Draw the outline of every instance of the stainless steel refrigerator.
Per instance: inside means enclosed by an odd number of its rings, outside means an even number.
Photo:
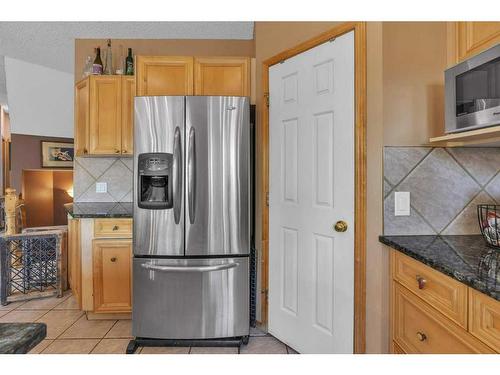
[[[134,150],[134,186],[133,334],[137,338],[164,339],[210,339],[249,336],[249,263],[250,241],[250,145],[249,100],[243,97],[196,96],[135,97]]]

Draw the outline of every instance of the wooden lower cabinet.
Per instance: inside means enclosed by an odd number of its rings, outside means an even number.
[[[132,307],[131,285],[132,249],[132,240],[128,239],[119,240],[103,239],[95,239],[93,242],[93,271],[94,313],[109,312],[130,312]]]
[[[76,300],[79,308],[81,308],[81,263],[80,230],[80,221],[77,219],[69,218],[68,221],[68,277],[69,285]]]
[[[396,342],[392,341],[391,344],[391,354],[406,354],[403,350]]]
[[[421,300],[411,292],[399,284],[394,281],[393,286],[394,310],[393,339],[406,353],[423,353],[440,354],[493,353],[491,349],[482,343],[460,327],[443,316],[426,303]]]
[[[97,239],[98,237],[113,238],[118,237],[131,238],[132,234],[132,227],[133,223],[131,219],[126,218],[122,219],[94,219],[94,235]]]
[[[442,313],[459,325],[467,330],[467,286],[439,272],[434,270],[420,262],[400,253],[392,253],[393,258],[392,262],[394,279]]]
[[[413,354],[492,353],[500,352],[500,302],[493,299],[395,250],[391,250],[392,291],[391,298],[391,352]]]
[[[469,331],[476,337],[491,347],[498,352],[500,352],[500,302],[497,301],[481,293],[469,288]]]

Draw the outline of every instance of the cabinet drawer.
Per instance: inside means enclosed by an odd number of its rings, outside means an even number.
[[[469,353],[492,353],[492,350],[471,335],[466,331],[449,320],[420,299],[407,289],[393,281],[393,335],[393,339],[401,348],[406,353],[450,354]]]
[[[467,286],[415,260],[396,251],[392,251],[392,256],[393,278],[401,284],[413,292],[436,309],[465,329],[467,329]]]
[[[469,288],[469,331],[475,336],[498,352],[500,352],[500,302],[481,293]]]
[[[130,238],[132,235],[132,219],[94,219],[94,236],[97,238]]]

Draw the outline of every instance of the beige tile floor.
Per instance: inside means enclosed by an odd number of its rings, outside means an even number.
[[[31,350],[30,354],[124,354],[131,337],[131,320],[88,320],[83,312],[78,309],[75,298],[68,292],[61,298],[52,297],[24,302],[12,303],[6,306],[0,306],[0,322],[42,322],[47,324],[47,338]],[[296,354],[296,352],[272,336],[263,334],[253,329],[248,345],[241,347],[240,354]],[[238,348],[194,347],[144,347],[137,350],[137,354],[238,354]]]

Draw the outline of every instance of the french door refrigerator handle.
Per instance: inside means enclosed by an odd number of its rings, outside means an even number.
[[[196,164],[195,141],[195,130],[192,126],[189,131],[188,150],[187,170],[188,174],[188,207],[190,224],[194,224],[195,218],[195,207],[196,185]]]
[[[167,272],[210,272],[231,269],[237,267],[239,263],[233,262],[235,263],[226,263],[218,265],[202,266],[162,266],[145,263],[141,265],[143,268],[154,271]]]
[[[174,218],[175,224],[179,224],[180,222],[182,199],[182,156],[181,135],[180,128],[176,126],[174,136],[174,144],[173,167],[173,192]]]

